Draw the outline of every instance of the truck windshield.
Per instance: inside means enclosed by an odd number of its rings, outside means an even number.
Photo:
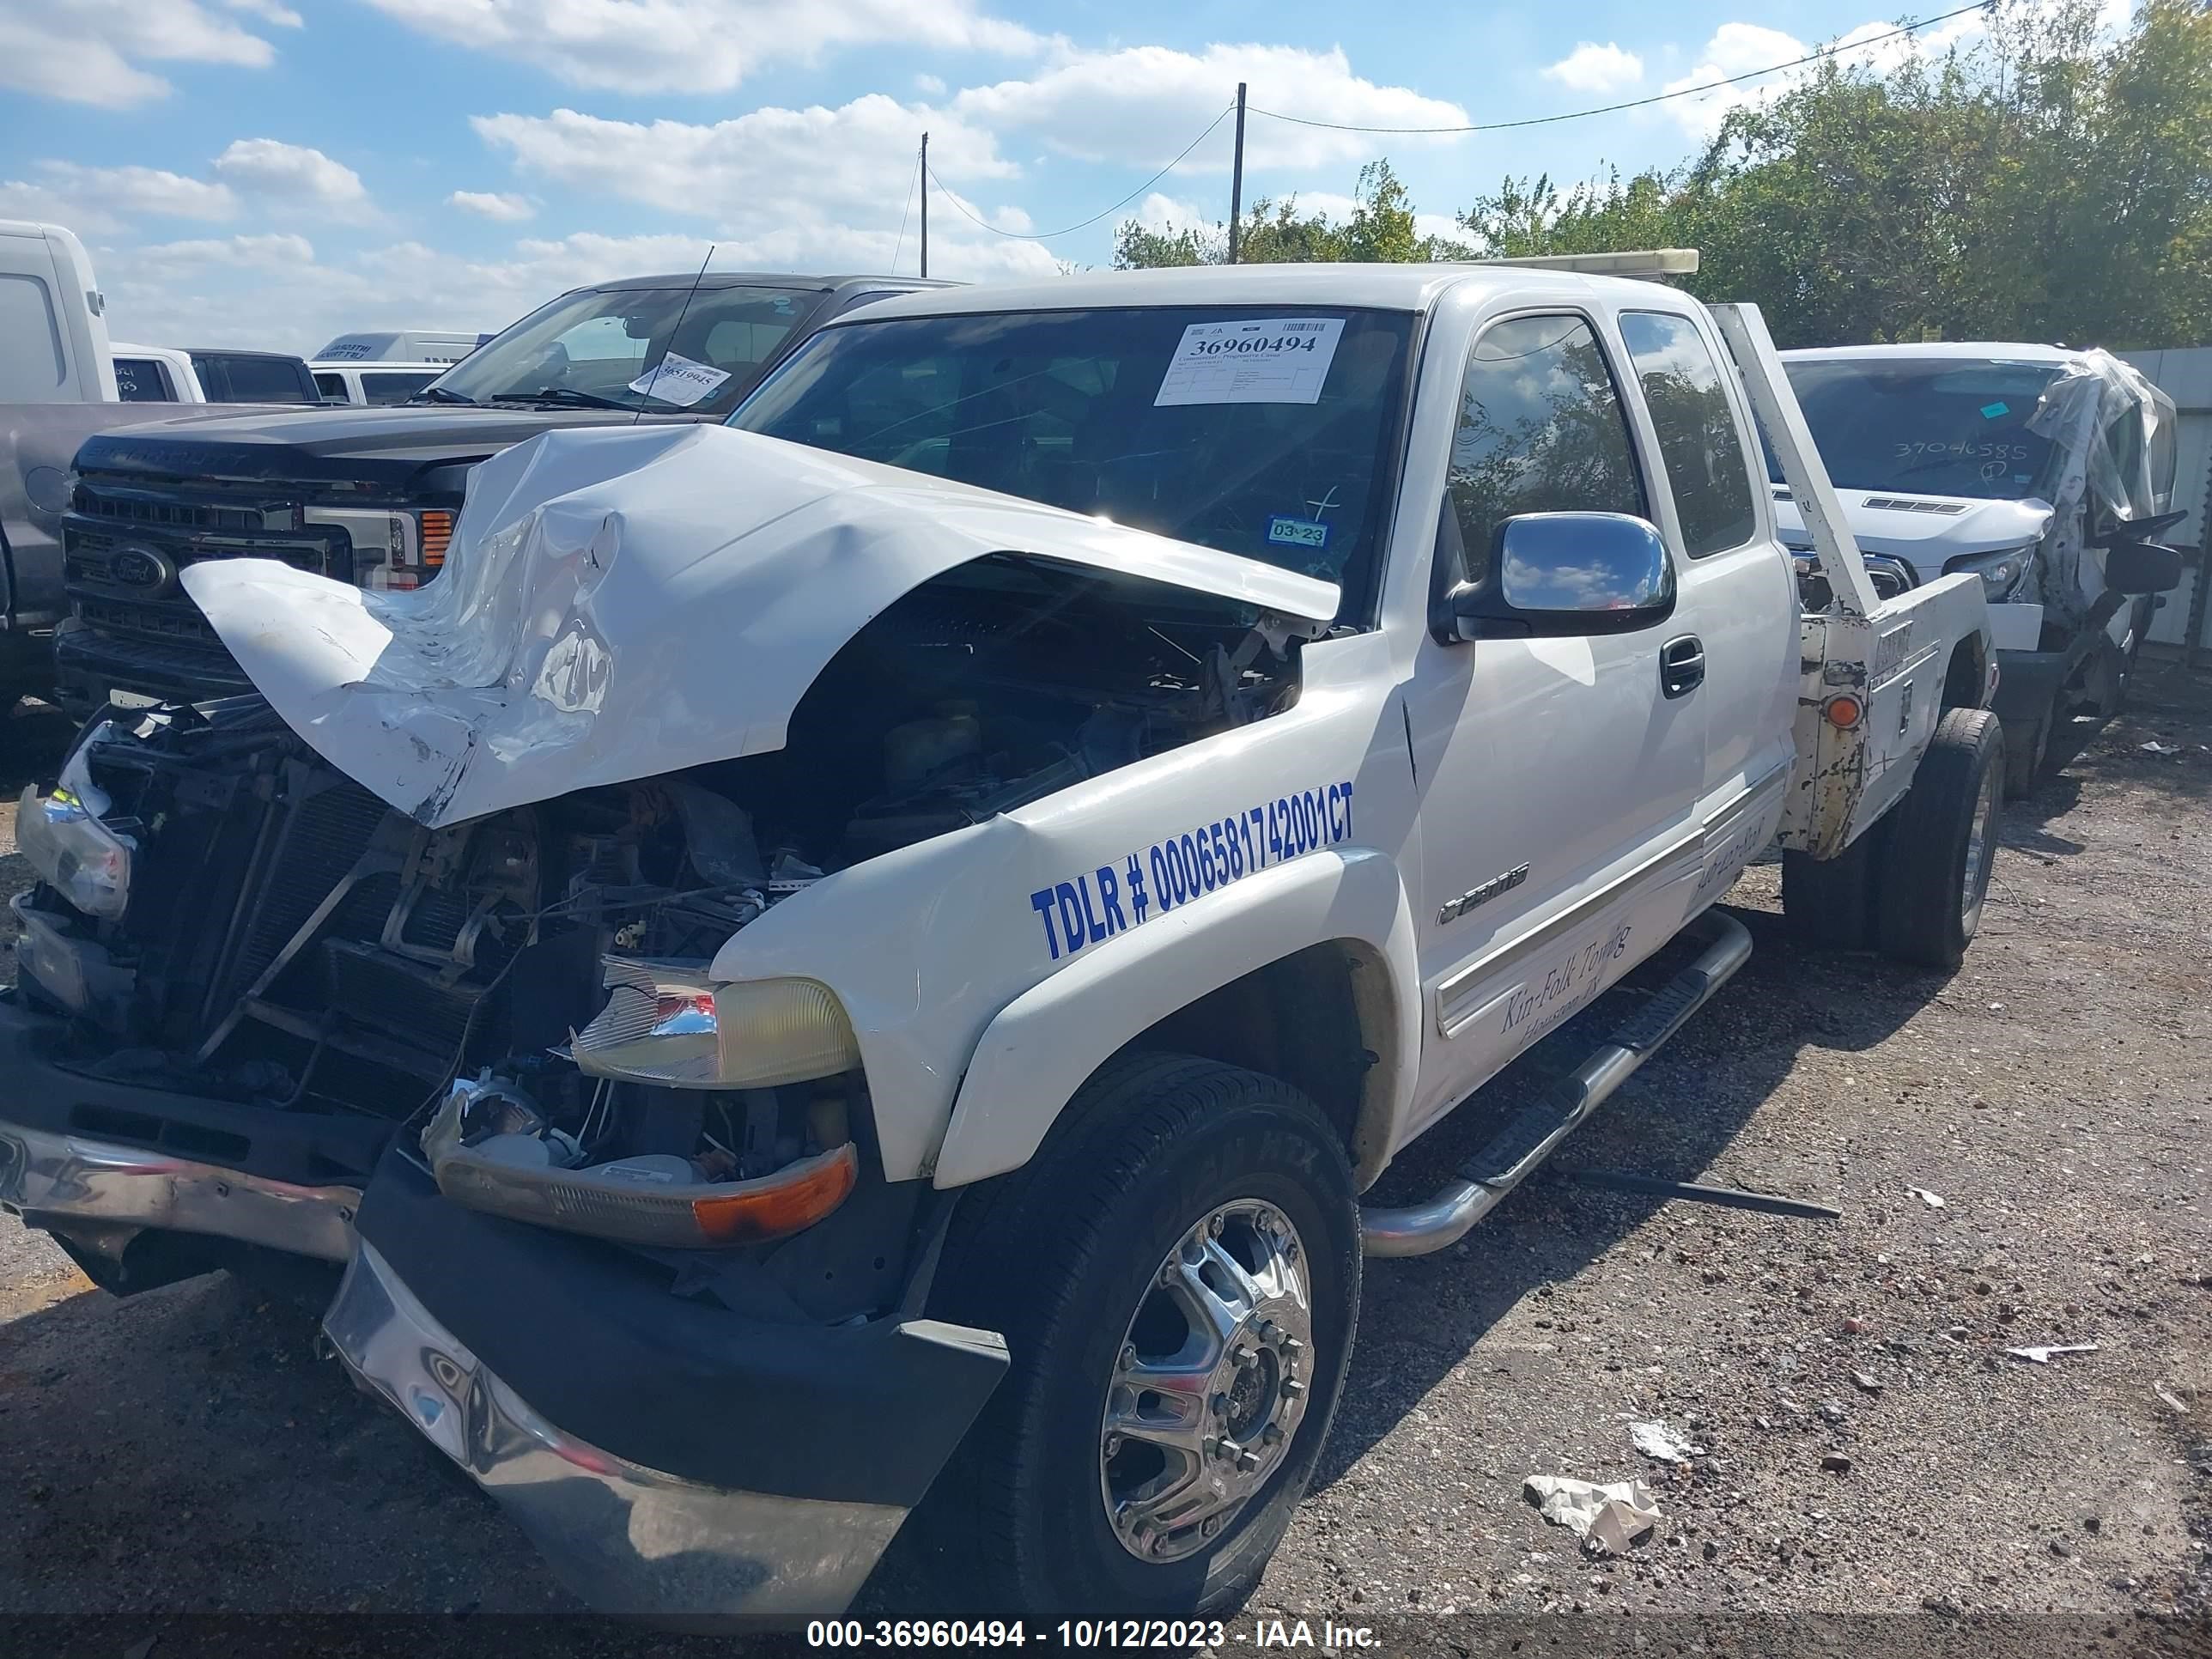
[[[1922,360],[1858,359],[1784,360],[1787,375],[1832,480],[1841,488],[1982,499],[2020,499],[2038,493],[2053,447],[2049,440],[2027,429],[2042,392],[2059,370],[2051,364],[1933,358]],[[1771,478],[1784,482],[1771,446],[1766,453]]]
[[[477,402],[532,401],[666,412],[726,413],[757,383],[764,367],[821,302],[818,292],[760,286],[584,289],[555,301],[470,354],[435,382],[439,391]]]
[[[1348,615],[1364,602],[1392,483],[1412,319],[1401,313],[1284,306],[986,313],[855,324],[830,329],[809,343],[731,419],[732,426],[1009,494],[1260,560],[1341,584]]]

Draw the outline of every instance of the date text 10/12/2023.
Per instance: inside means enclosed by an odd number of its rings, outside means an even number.
[[[1057,961],[1235,881],[1307,853],[1347,842],[1352,836],[1353,784],[1344,780],[1285,795],[1154,842],[1117,860],[1037,890],[1030,896],[1030,906],[1041,920],[1050,959]]]
[[[1296,1619],[1255,1619],[1248,1628],[1219,1620],[1067,1620],[1034,1627],[1019,1620],[818,1620],[806,1626],[807,1645],[817,1649],[1024,1648],[1031,1645],[1079,1650],[1223,1650],[1240,1646],[1261,1650],[1307,1650],[1328,1652],[1374,1649],[1382,1639],[1371,1627]]]

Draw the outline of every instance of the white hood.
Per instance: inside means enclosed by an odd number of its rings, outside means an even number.
[[[420,592],[373,592],[267,560],[212,560],[187,567],[182,582],[248,677],[281,716],[330,763],[418,822],[434,828],[536,800],[781,747],[792,709],[831,657],[863,624],[921,582],[977,558],[1005,551],[1202,591],[1319,629],[1335,616],[1337,587],[1268,565],[1003,495],[722,427],[555,430],[501,453],[477,468],[443,574]]]
[[[1946,562],[1955,557],[2021,547],[2039,541],[2050,526],[2054,509],[2042,500],[1985,500],[1838,488],[1838,491],[1852,537],[1863,552],[1893,556],[1910,565],[1923,584],[1942,575]],[[1796,504],[1778,491],[1774,504],[1778,531],[1785,544],[1797,548],[1810,544]]]

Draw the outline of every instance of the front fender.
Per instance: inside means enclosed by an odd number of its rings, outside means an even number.
[[[1340,941],[1354,944],[1383,982],[1361,986],[1359,1009],[1363,1033],[1381,1062],[1370,1068],[1356,1154],[1363,1179],[1377,1171],[1410,1105],[1419,1043],[1419,978],[1411,907],[1394,860],[1376,850],[1349,847],[1302,857],[1190,902],[1150,925],[1114,937],[1015,998],[987,1026],[967,1068],[935,1165],[934,1185],[951,1188],[1018,1168],[1030,1158],[1075,1091],[1112,1054],[1150,1027],[1212,991],[1310,945]]]

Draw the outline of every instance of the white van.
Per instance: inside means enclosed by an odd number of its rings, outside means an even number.
[[[386,405],[403,403],[441,377],[451,364],[435,361],[386,362],[318,360],[307,364],[323,403],[354,405]]]
[[[411,330],[344,333],[330,342],[310,360],[319,364],[356,362],[452,364],[461,360],[493,335],[470,331]]]

